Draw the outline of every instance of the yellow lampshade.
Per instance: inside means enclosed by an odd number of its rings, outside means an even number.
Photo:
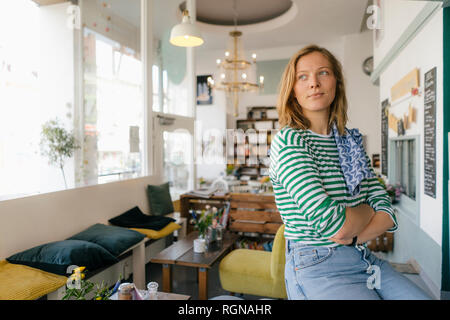
[[[183,18],[181,23],[177,25],[172,28],[170,38],[170,42],[172,45],[184,47],[193,47],[203,45],[204,41],[201,36],[201,32],[195,25],[190,22],[189,12],[186,9],[183,13]]]

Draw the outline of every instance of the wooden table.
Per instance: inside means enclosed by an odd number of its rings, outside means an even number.
[[[163,276],[163,292],[171,292],[172,286],[172,264],[198,268],[198,275],[199,297],[200,300],[208,300],[208,270],[227,253],[231,250],[234,243],[239,237],[237,234],[226,232],[221,245],[214,244],[204,253],[195,253],[193,250],[193,240],[198,237],[198,231],[189,233],[186,238],[180,240],[165,249],[149,261],[153,263],[158,263],[162,264]]]

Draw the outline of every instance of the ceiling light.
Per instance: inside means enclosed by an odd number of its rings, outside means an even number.
[[[203,38],[201,37],[201,33],[197,26],[196,26],[191,22],[188,10],[184,10],[183,15],[182,22],[172,28],[170,36],[170,43],[176,46],[187,47],[193,47],[202,45],[204,42]]]
[[[234,30],[229,33],[231,38],[230,45],[225,52],[225,58],[223,61],[219,59],[216,60],[217,66],[219,70],[221,80],[216,83],[212,81],[209,82],[210,87],[219,90],[225,91],[227,98],[233,101],[234,109],[234,116],[238,116],[239,98],[239,93],[246,92],[257,92],[264,87],[264,76],[259,76],[259,83],[256,82],[256,53],[251,54],[252,61],[245,60],[245,54],[241,40],[242,32],[237,30],[237,17],[236,0],[233,1],[234,19]]]

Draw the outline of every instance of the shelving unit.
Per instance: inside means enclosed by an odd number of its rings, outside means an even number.
[[[227,159],[229,164],[232,160],[235,165],[240,166],[241,170],[241,175],[249,176],[253,180],[257,180],[264,176],[268,176],[268,169],[269,163],[268,158],[270,150],[270,146],[273,136],[278,128],[278,116],[276,108],[272,106],[266,107],[258,106],[260,107],[250,107],[247,113],[247,118],[237,120],[236,129],[242,129],[245,135],[239,140],[234,143],[234,151],[227,154],[233,154],[234,159]]]

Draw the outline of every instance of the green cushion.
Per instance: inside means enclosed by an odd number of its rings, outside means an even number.
[[[107,250],[113,255],[117,257],[126,250],[139,242],[146,236],[136,231],[125,228],[114,226],[110,226],[102,224],[95,224],[87,229],[69,238],[68,240],[83,240],[98,244]]]
[[[174,208],[170,194],[169,184],[168,182],[158,186],[154,185],[148,185],[147,190],[148,199],[149,201],[150,211],[152,215],[164,215],[169,214],[174,212]]]
[[[81,267],[84,266],[87,270],[92,271],[117,263],[118,259],[105,249],[97,244],[80,240],[64,240],[40,245],[13,255],[6,259],[10,263],[25,265],[45,271],[61,275],[68,276],[67,271],[68,267],[73,265]]]

